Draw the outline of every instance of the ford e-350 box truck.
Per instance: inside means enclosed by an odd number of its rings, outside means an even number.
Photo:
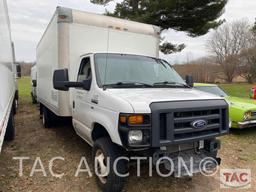
[[[154,26],[65,8],[58,7],[56,12],[41,40],[37,48],[37,81],[38,88],[37,95],[40,105],[43,123],[46,128],[51,126],[56,116],[61,117],[72,117],[73,125],[77,134],[92,146],[94,163],[97,168],[97,182],[103,191],[121,191],[124,182],[128,163],[127,158],[136,155],[150,158],[154,164],[160,163],[159,158],[168,157],[174,161],[162,161],[163,165],[169,170],[174,169],[173,174],[177,176],[179,172],[177,164],[179,157],[183,157],[183,163],[188,164],[190,158],[194,158],[193,165],[193,173],[200,171],[199,164],[203,158],[210,157],[216,164],[207,168],[212,169],[220,163],[217,153],[220,148],[220,141],[214,138],[228,133],[228,106],[225,100],[216,96],[192,89],[192,78],[188,77],[186,82],[178,75],[169,63],[158,58],[159,50],[159,28]],[[186,174],[185,167],[180,172],[182,176]]]

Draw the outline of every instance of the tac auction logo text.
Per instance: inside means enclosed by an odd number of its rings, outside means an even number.
[[[246,189],[251,188],[251,170],[249,169],[221,169],[220,172],[220,188],[225,188],[242,189]]]

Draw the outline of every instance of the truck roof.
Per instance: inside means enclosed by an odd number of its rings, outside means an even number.
[[[161,31],[160,27],[153,25],[142,23],[137,22],[119,18],[93,13],[88,12],[69,8],[65,7],[58,6],[56,9],[55,13],[48,25],[38,44],[40,44],[40,43],[51,23],[56,16],[58,17],[58,23],[74,23],[99,27],[112,29],[142,34],[150,35],[155,36],[159,36]]]
[[[156,26],[137,22],[124,19],[121,19],[114,17],[98,14],[72,9],[64,7],[57,7],[56,13],[54,13],[58,15],[58,22],[63,22],[76,23],[80,24],[96,26],[105,28],[109,28],[118,30],[122,30],[131,32],[144,34],[151,35],[159,35],[160,33],[160,28]]]

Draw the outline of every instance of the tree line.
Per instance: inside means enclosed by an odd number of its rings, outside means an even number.
[[[212,29],[216,30],[207,43],[207,47],[214,55],[216,59],[215,62],[203,61],[196,65],[195,64],[193,69],[197,68],[196,76],[200,79],[213,80],[212,76],[223,73],[219,76],[227,82],[232,82],[237,75],[240,75],[246,79],[250,83],[256,81],[255,46],[256,22],[254,27],[251,27],[247,21],[243,20],[230,23],[225,23],[225,20],[219,18],[224,12],[228,0],[201,0],[199,1],[189,0],[124,0],[116,4],[114,12],[105,12],[106,15],[147,23],[160,26],[162,32],[165,32],[170,29],[186,32],[188,36],[195,37],[206,34]],[[173,44],[172,42],[168,42],[162,35],[162,40],[160,44],[160,50],[165,54],[170,54],[181,51],[186,47],[186,43],[178,44]],[[90,0],[91,2],[96,4],[105,5],[114,0]],[[205,74],[198,74],[198,70]],[[176,67],[181,71],[181,67]],[[186,68],[190,68],[192,66],[186,66]],[[214,63],[214,66],[213,66],[209,63]],[[212,73],[208,71],[211,69]]]
[[[222,71],[225,81],[231,83],[237,75],[239,75],[244,78],[245,78],[248,83],[256,82],[256,21],[253,27],[247,20],[242,19],[231,23],[226,23],[219,27],[212,35],[207,43],[207,47],[213,54],[216,58],[216,62],[220,67]]]
[[[202,0],[198,1],[192,0],[124,0],[117,4],[113,13],[107,12],[104,14],[111,16],[146,23],[155,25],[160,27],[162,32],[172,29],[185,32],[190,36],[194,37],[203,35],[209,32],[210,29],[215,29],[222,24],[225,20],[218,19],[224,12],[225,5],[227,4],[228,0]],[[162,35],[162,40],[160,44],[160,50],[165,54],[169,54],[181,51],[187,46],[184,43],[180,44],[174,44],[168,41]],[[90,0],[91,2],[96,4],[105,5],[109,3],[114,0]]]

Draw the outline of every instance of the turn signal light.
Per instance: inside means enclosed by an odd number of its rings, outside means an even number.
[[[133,116],[129,116],[128,119],[128,123],[132,125],[139,125],[144,123],[144,116],[142,115],[131,115]]]
[[[125,124],[127,121],[127,117],[125,116],[120,116],[120,120],[119,118],[120,122],[120,123]]]

